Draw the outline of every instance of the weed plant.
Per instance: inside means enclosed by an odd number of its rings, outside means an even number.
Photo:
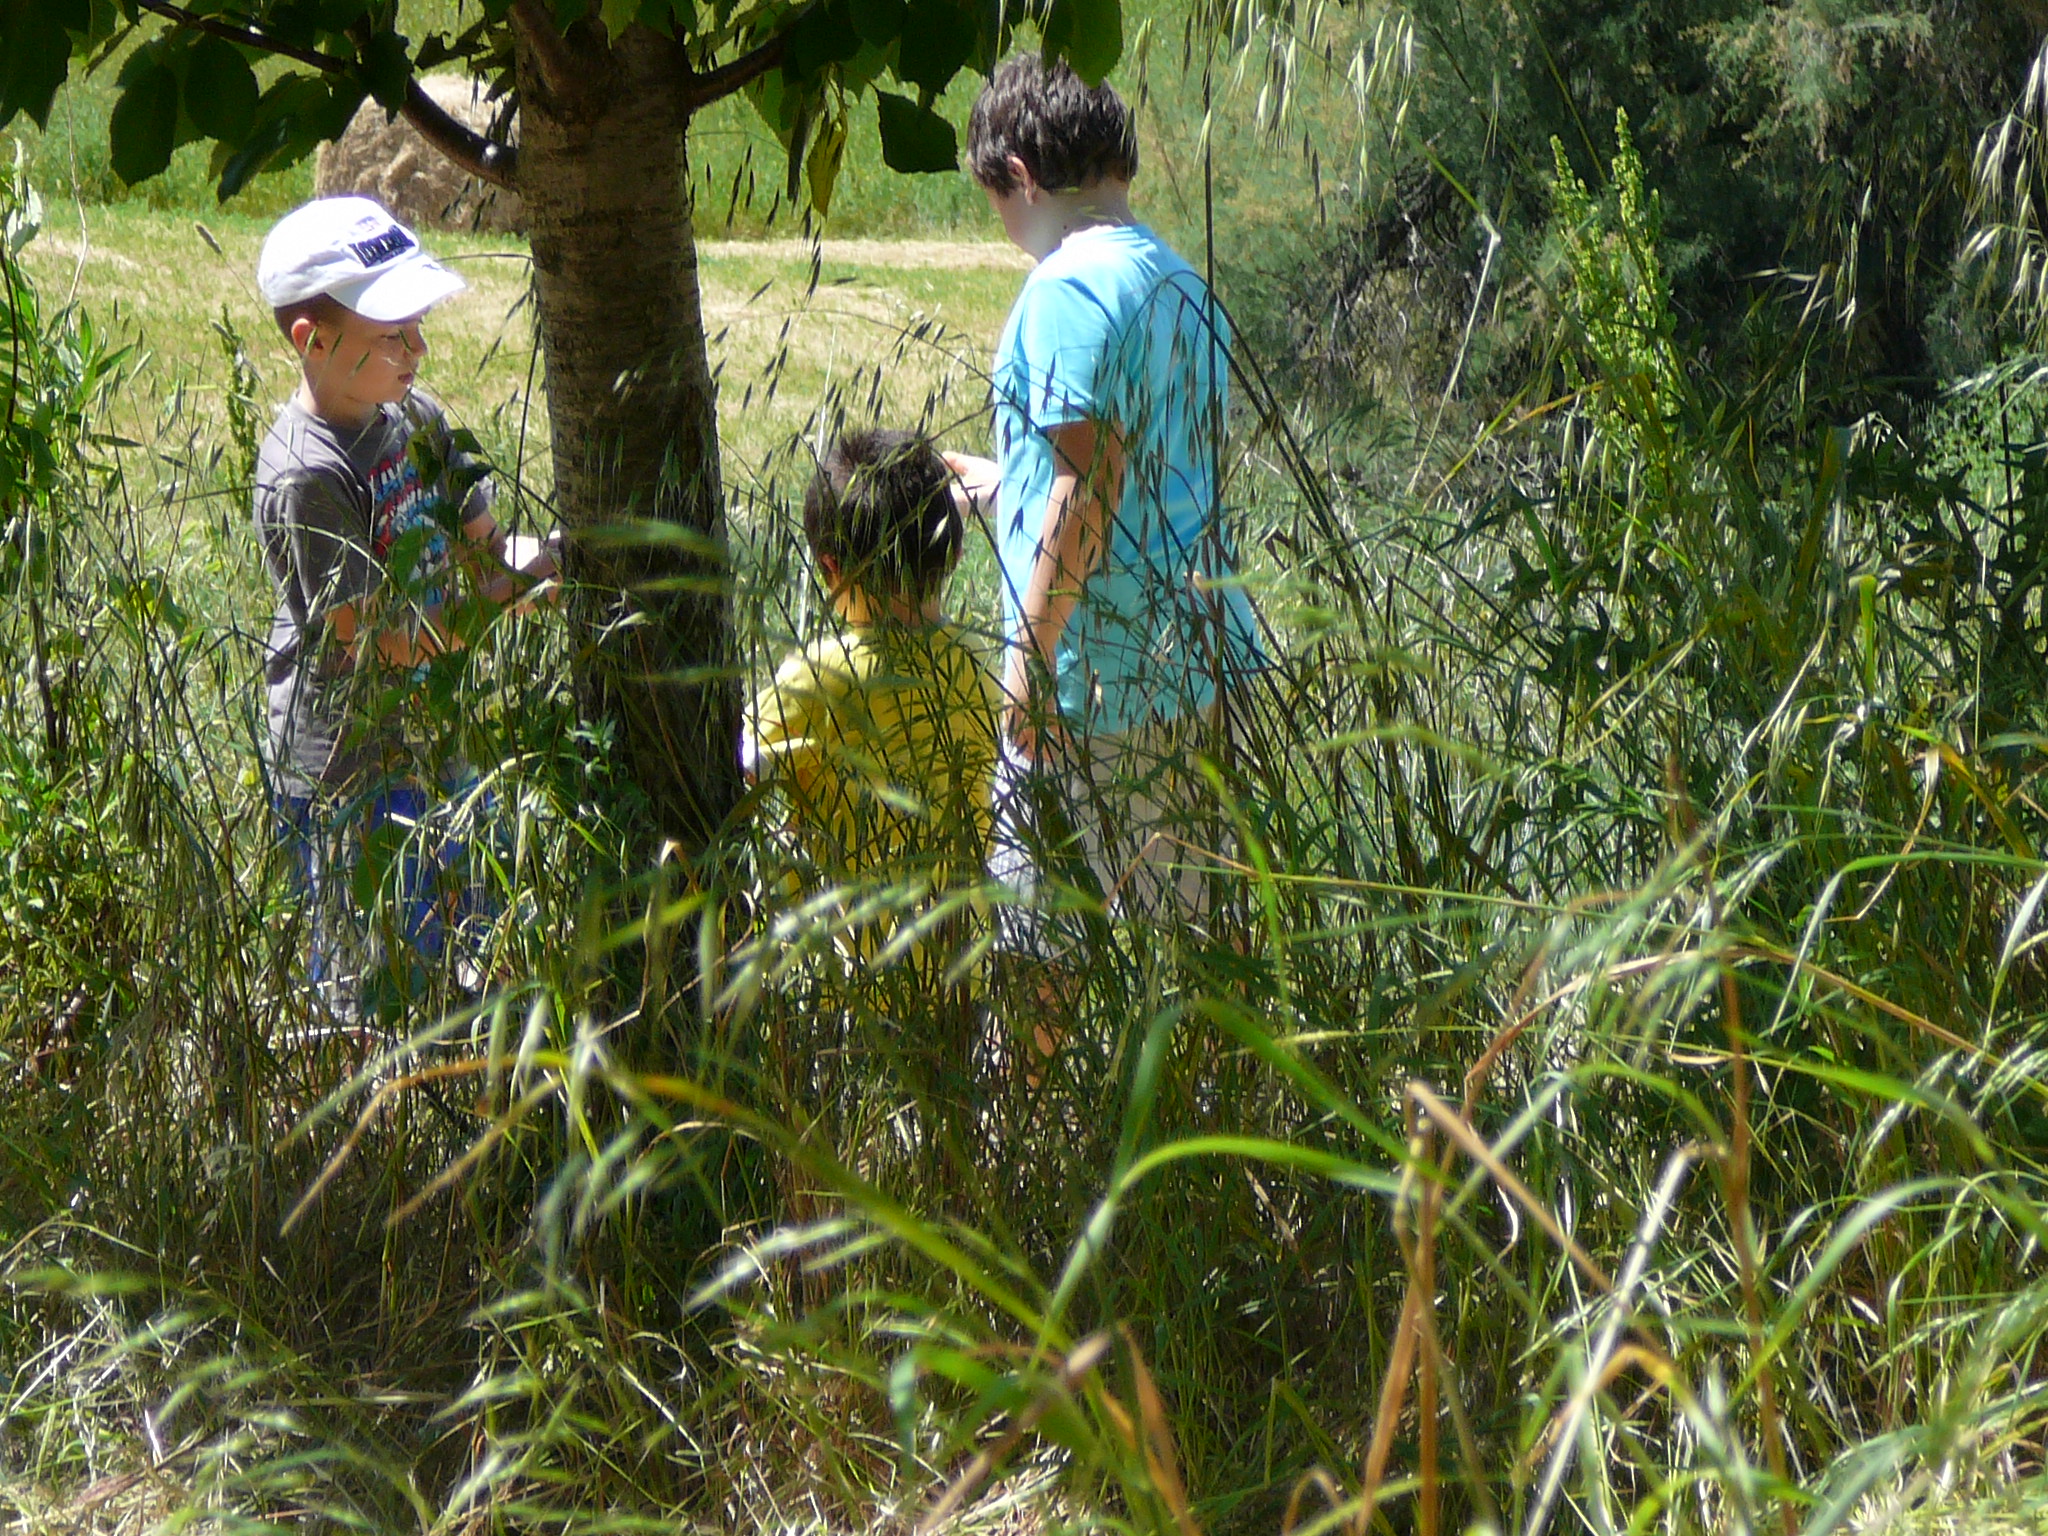
[[[1322,431],[1271,391],[1247,348],[1228,483],[1276,650],[1236,744],[1204,759],[1230,823],[1186,838],[1225,899],[1214,933],[1096,919],[1063,1049],[1039,1069],[1012,1033],[1022,1004],[971,940],[997,890],[795,886],[771,817],[745,818],[702,864],[627,865],[629,803],[553,681],[565,672],[547,623],[505,622],[449,681],[431,717],[494,782],[497,919],[482,996],[440,977],[395,1020],[339,1029],[312,1008],[251,762],[251,593],[165,531],[240,502],[250,419],[207,421],[178,474],[159,477],[99,426],[132,354],[33,292],[16,259],[35,212],[17,183],[7,223],[5,564],[0,1192],[5,1473],[77,1522],[130,1486],[216,1528],[464,1531],[1065,1527],[1116,1531],[1836,1531],[1986,1488],[2038,1487],[2044,1426],[2044,1198],[2041,536],[2048,509],[2033,371],[2019,366],[1959,389],[1933,455],[1876,419],[1838,421],[1802,387],[1814,316],[1761,311],[1783,360],[1727,387],[1679,354],[1660,252],[1659,206],[1622,122],[1606,191],[1556,172],[1554,321],[1519,397],[1470,431],[1396,420],[1377,440]],[[771,463],[733,556],[742,636],[760,663],[813,624]],[[834,940],[858,912],[931,933],[938,909],[965,915],[968,948],[946,982],[889,952],[849,965]],[[877,381],[857,379],[818,413],[866,417]],[[935,390],[923,414],[944,429],[974,404]]]

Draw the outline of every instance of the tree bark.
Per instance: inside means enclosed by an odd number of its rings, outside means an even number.
[[[739,692],[734,661],[714,392],[706,356],[686,172],[687,109],[678,86],[685,64],[675,43],[637,25],[611,41],[583,22],[540,54],[522,33],[516,53],[522,132],[519,174],[532,248],[551,422],[555,483],[579,635],[576,683],[586,718],[615,722],[620,774],[647,795],[659,834],[700,850],[737,799]]]

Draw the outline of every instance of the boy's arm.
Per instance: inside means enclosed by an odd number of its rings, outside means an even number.
[[[335,577],[345,573],[333,570],[324,589],[325,603],[316,599],[309,606],[310,615],[330,632],[345,662],[358,664],[366,635],[373,642],[375,658],[389,666],[402,669],[421,665],[461,642],[445,628],[438,608],[405,615],[402,601],[394,602],[392,589],[385,585],[373,559],[366,561],[368,575],[348,583],[356,589],[354,595],[337,598]]]
[[[806,654],[799,652],[786,659],[750,703],[743,716],[740,750],[742,770],[749,784],[770,780],[783,782],[799,797],[808,791],[820,764],[819,732],[824,682]]]
[[[956,508],[964,520],[992,515],[1000,479],[1000,469],[996,462],[986,457],[948,451],[940,456],[953,477],[949,489]]]
[[[1126,455],[1121,433],[1113,423],[1084,420],[1047,429],[1058,465],[1048,497],[1033,567],[1020,601],[1022,631],[1008,647],[1003,686],[1005,736],[1033,761],[1040,755],[1046,734],[1060,730],[1051,685],[1057,648],[1088,579],[1104,557],[1110,520],[1121,501]]]
[[[433,436],[446,474],[453,485],[465,486],[454,559],[474,591],[495,605],[526,612],[525,601],[539,595],[535,589],[559,576],[555,555],[557,534],[543,541],[539,557],[516,565],[508,553],[508,536],[492,514],[493,496],[490,465],[452,429],[441,404],[430,395],[416,391],[411,401],[418,432]],[[443,625],[444,639],[454,645],[463,642]]]
[[[397,669],[416,667],[461,643],[442,628],[437,611],[422,616],[417,623],[393,624],[385,610],[391,605],[379,600],[381,593],[360,602],[351,599],[326,610],[325,621],[348,660],[357,661],[363,635],[368,632],[373,638],[378,660]]]
[[[430,615],[413,624],[391,624],[387,611],[391,607],[381,568],[369,545],[368,512],[359,494],[327,472],[312,470],[284,475],[268,492],[258,511],[268,559],[302,630],[310,635],[325,629],[346,664],[357,664],[365,634],[373,636],[377,659],[396,667],[417,665],[446,647]]]

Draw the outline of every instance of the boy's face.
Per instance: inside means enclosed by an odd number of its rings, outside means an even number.
[[[418,366],[428,350],[422,327],[423,314],[395,322],[373,321],[352,311],[344,311],[340,323],[300,321],[308,333],[299,346],[316,396],[344,414],[366,416],[378,406],[402,401],[413,386]],[[297,325],[293,340],[299,341]]]

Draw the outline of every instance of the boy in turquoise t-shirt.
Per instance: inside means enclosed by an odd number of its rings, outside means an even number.
[[[1112,909],[1125,915],[1201,917],[1206,878],[1180,844],[1201,797],[1193,756],[1239,682],[1264,662],[1255,616],[1234,575],[1219,523],[1216,472],[1227,408],[1229,329],[1203,277],[1132,215],[1127,199],[1138,156],[1131,114],[1115,92],[1029,53],[1000,64],[972,110],[968,162],[1013,242],[1037,260],[1001,332],[992,381],[996,460],[951,459],[971,499],[992,506],[1005,594],[1004,757],[998,769],[991,871],[1019,897],[998,928],[998,949],[1055,963],[1072,938],[1041,909],[1047,854],[1084,856]],[[1043,825],[1047,799],[1063,804],[1067,828]]]

